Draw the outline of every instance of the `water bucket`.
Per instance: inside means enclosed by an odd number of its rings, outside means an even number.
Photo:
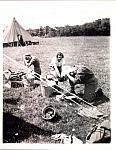
[[[46,83],[42,83],[41,86],[41,93],[43,97],[49,97],[47,98],[51,97],[54,91],[55,90],[51,87],[57,84],[56,83],[56,82],[51,80],[50,82],[49,79]]]
[[[41,93],[43,97],[48,97],[48,98],[52,95],[54,90],[53,89],[53,88],[49,86],[41,85]]]

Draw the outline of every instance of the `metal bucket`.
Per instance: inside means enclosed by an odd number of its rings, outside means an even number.
[[[55,117],[56,113],[55,108],[51,105],[47,106],[42,109],[42,118],[45,120],[51,120]]]
[[[51,97],[54,91],[55,90],[51,87],[55,85],[56,85],[55,81],[49,81],[49,79],[46,83],[42,83],[41,86],[41,93],[43,97],[49,97],[47,98]]]
[[[53,92],[54,91],[52,87],[43,85],[41,87],[41,93],[43,97],[48,97],[48,98],[52,96]]]

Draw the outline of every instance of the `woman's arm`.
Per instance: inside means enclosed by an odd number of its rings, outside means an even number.
[[[33,66],[33,64],[36,60],[37,59],[34,55],[34,58],[33,56],[28,64],[27,64],[29,68],[32,64]]]
[[[80,76],[76,75],[74,78],[71,74],[70,76],[70,73],[68,73],[67,76],[74,84],[81,84],[81,80]]]
[[[68,72],[67,76],[75,85],[75,79],[76,78],[72,77]]]

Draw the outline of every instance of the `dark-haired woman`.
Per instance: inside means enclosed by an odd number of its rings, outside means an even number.
[[[49,66],[50,68],[50,74],[51,74],[59,80],[59,81],[62,80],[63,76],[62,71],[62,69],[65,64],[64,56],[63,53],[59,52],[58,52],[55,58],[54,56]]]

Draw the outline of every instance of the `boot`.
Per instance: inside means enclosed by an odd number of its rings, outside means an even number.
[[[95,91],[96,97],[100,97],[103,96],[103,92],[101,88],[98,88],[96,92]]]

